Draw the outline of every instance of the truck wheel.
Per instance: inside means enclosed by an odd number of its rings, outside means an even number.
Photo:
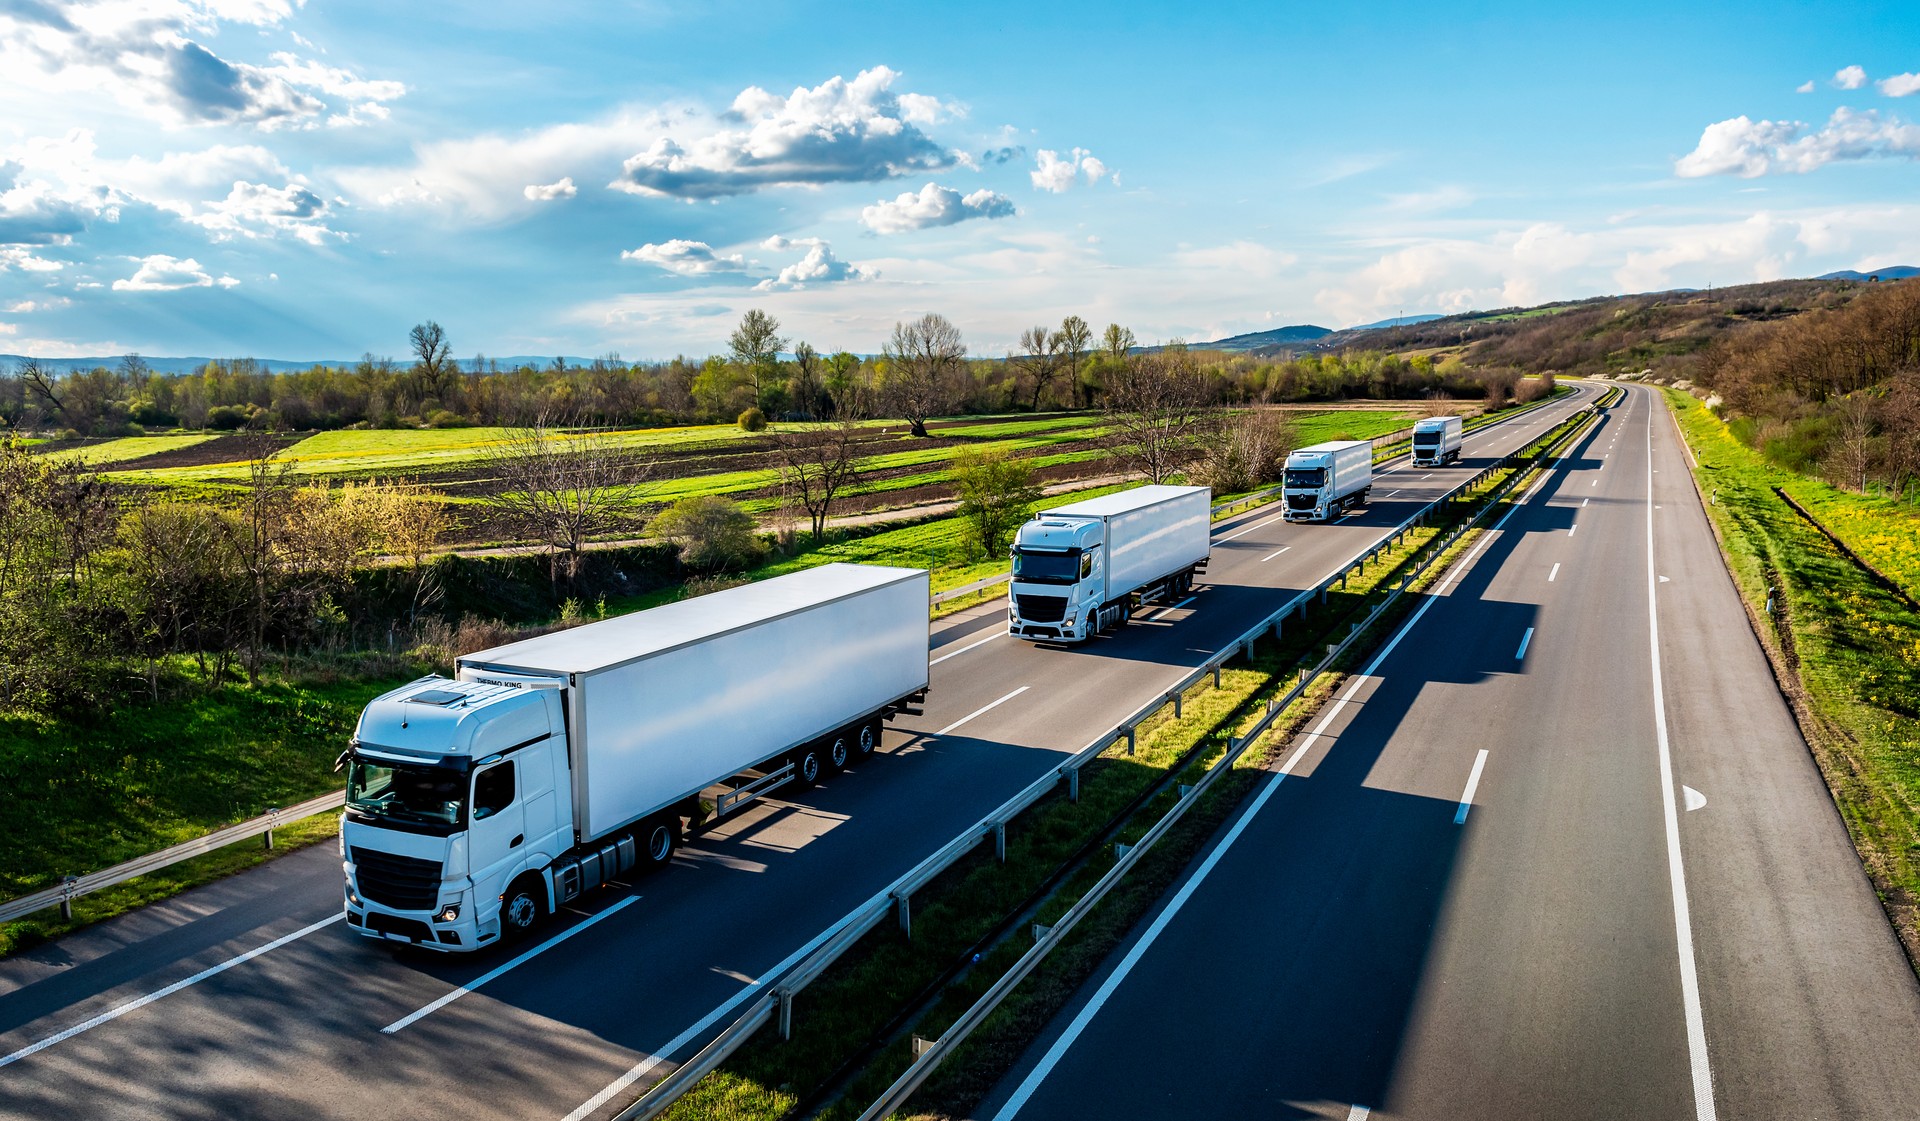
[[[859,730],[855,740],[856,749],[859,756],[863,758],[872,754],[880,744],[883,727],[880,720],[876,719],[862,726]]]
[[[823,775],[824,769],[822,753],[818,747],[808,746],[795,753],[791,758],[795,777],[805,786],[815,785]]]
[[[851,737],[845,729],[833,734],[827,746],[827,761],[834,770],[844,769],[849,762],[851,751],[850,741]]]
[[[669,864],[679,839],[679,822],[677,812],[653,818],[643,824],[636,837],[638,844],[640,870],[647,872],[656,871],[665,867]]]
[[[502,941],[514,942],[526,939],[539,927],[546,917],[546,895],[544,884],[537,876],[527,875],[516,880],[502,897],[500,916]]]

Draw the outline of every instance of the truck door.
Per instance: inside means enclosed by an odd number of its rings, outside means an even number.
[[[477,889],[484,893],[497,891],[503,886],[496,882],[502,865],[518,857],[525,842],[525,815],[514,760],[504,760],[476,772],[474,777],[469,844],[471,874]]]

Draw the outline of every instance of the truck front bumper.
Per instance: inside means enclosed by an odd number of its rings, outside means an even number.
[[[458,917],[450,922],[440,921],[436,913],[392,910],[363,900],[356,901],[350,898],[345,905],[347,927],[366,938],[445,952],[465,952],[498,941],[498,918],[496,914],[484,930],[468,906],[463,906]]]

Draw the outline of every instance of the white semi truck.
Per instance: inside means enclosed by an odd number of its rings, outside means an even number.
[[[1194,574],[1206,567],[1211,547],[1211,493],[1210,488],[1148,485],[1048,510],[1020,526],[1012,550],[1012,572],[1009,594],[1009,634],[1029,638],[1077,643],[1125,622],[1137,604],[1179,596],[1192,587]]]
[[[790,781],[808,783],[875,750],[885,720],[923,700],[928,683],[929,573],[918,569],[832,564],[460,657],[455,679],[431,676],[378,697],[364,710],[344,761],[350,764],[342,833],[348,926],[369,937],[458,953],[527,935],[561,904],[616,877],[668,864],[687,820],[724,814]]]
[[[1370,494],[1372,475],[1372,445],[1370,441],[1333,441],[1294,450],[1286,460],[1283,482],[1284,516],[1287,521],[1322,521],[1338,518],[1348,507],[1366,503]]]
[[[1447,416],[1419,420],[1414,426],[1411,439],[1412,461],[1415,466],[1427,467],[1444,465],[1459,459],[1463,442],[1463,419],[1457,416]]]

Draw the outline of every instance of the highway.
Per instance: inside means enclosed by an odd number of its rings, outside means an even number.
[[[1278,760],[1245,809],[1035,1044],[977,1114],[998,1121],[1091,1117],[1781,1119],[1913,1116],[1920,1107],[1920,988],[1861,869],[1841,821],[1748,625],[1687,472],[1687,452],[1653,392],[1635,388],[1482,546]]]
[[[1311,586],[1431,499],[1500,455],[1518,449],[1598,391],[1581,393],[1471,437],[1462,464],[1434,471],[1398,466],[1379,479],[1372,507],[1333,526],[1290,526],[1269,506],[1220,524],[1208,579],[1187,605],[1147,616],[1116,637],[1076,649],[1040,647],[1004,637],[1004,605],[995,602],[947,620],[935,630],[932,690],[924,715],[892,731],[877,758],[790,800],[770,799],[690,841],[667,873],[581,900],[525,956],[394,954],[343,929],[339,858],[333,845],[318,846],[0,963],[0,1118],[277,1118],[453,1115],[468,1118],[607,1118],[659,1076],[659,1060],[688,1055],[761,980],[778,974],[846,913],[1298,591]]]

